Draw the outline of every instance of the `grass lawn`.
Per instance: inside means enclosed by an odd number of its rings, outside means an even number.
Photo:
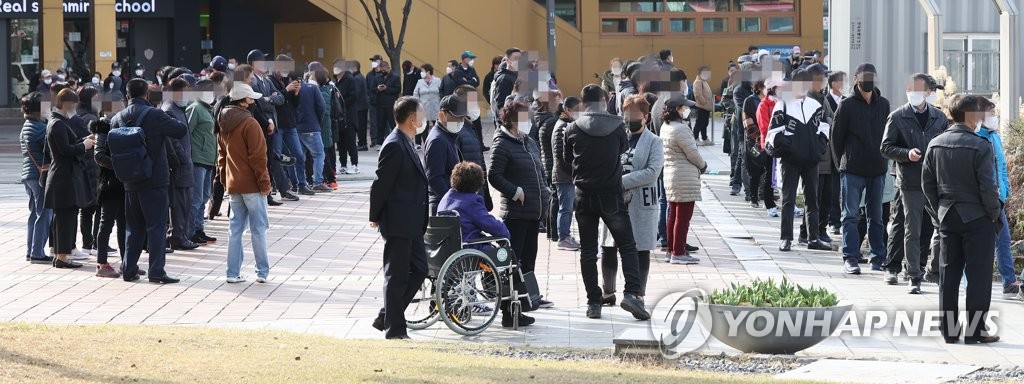
[[[726,383],[776,382],[765,376],[744,376],[681,370],[660,365],[621,362],[612,358],[580,361],[533,360],[491,356],[501,347],[466,343],[438,343],[341,340],[327,337],[272,331],[227,330],[208,328],[137,326],[50,326],[16,323],[0,323],[0,382],[10,383],[308,383],[369,382],[434,383],[534,382],[539,383],[676,382]]]

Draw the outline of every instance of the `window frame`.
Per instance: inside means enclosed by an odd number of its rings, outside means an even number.
[[[732,33],[740,34],[747,37],[758,36],[801,36],[801,18],[802,2],[812,0],[794,0],[794,10],[784,12],[738,12],[740,4],[735,0],[730,0],[730,12],[673,12],[668,10],[668,0],[662,0],[662,12],[597,12],[603,25],[604,19],[627,19],[627,32],[604,32],[603,28],[599,27],[599,35],[610,37],[641,36],[720,36]],[[661,19],[662,32],[658,33],[637,32],[635,27],[636,19]],[[769,29],[769,18],[791,18],[793,22],[793,31],[773,32]],[[694,32],[672,32],[671,27],[671,19],[693,19],[695,24]],[[726,22],[725,32],[705,32],[703,27],[705,18],[723,18]],[[754,32],[741,32],[739,21],[745,18],[758,18],[760,31]],[[732,27],[733,22],[737,23]]]

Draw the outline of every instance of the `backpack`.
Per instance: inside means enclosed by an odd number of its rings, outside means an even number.
[[[155,108],[148,107],[135,119],[134,126],[127,126],[111,129],[107,138],[107,147],[109,148],[111,161],[116,177],[124,183],[132,183],[139,182],[149,179],[152,175],[153,161],[148,152],[146,135],[141,123],[149,112]]]

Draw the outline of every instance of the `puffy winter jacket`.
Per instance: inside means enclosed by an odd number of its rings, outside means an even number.
[[[542,212],[547,209],[549,194],[540,158],[540,151],[537,143],[527,136],[519,138],[502,128],[496,134],[491,150],[491,167],[488,173],[488,178],[491,185],[501,193],[500,217],[507,220],[512,219],[539,220],[542,218]],[[523,190],[525,198],[523,202],[513,200],[519,187]]]
[[[491,88],[491,95],[487,95],[490,99],[490,104],[494,110],[500,110],[504,105],[506,98],[511,94],[518,75],[518,72],[507,69],[507,63],[502,63],[494,79],[494,83]]]
[[[548,183],[553,173],[553,133],[554,127],[559,120],[557,115],[551,112],[540,112],[534,115],[533,128],[533,132],[537,132],[537,137],[541,152],[541,159],[544,166],[545,175],[548,175]]]
[[[668,121],[663,124],[660,136],[664,149],[664,181],[666,201],[679,203],[701,201],[701,195],[700,176],[707,167],[707,163],[703,159],[698,150],[696,141],[690,129],[677,121]]]
[[[20,146],[23,157],[21,181],[37,180],[40,178],[39,167],[45,164],[44,153],[44,148],[46,145],[46,131],[47,127],[46,123],[41,120],[26,120],[23,125],[20,135]]]
[[[573,120],[563,117],[558,120],[553,130],[552,141],[552,151],[553,163],[551,179],[552,183],[556,184],[563,183],[572,183],[572,164],[564,162],[565,138],[565,130]]]

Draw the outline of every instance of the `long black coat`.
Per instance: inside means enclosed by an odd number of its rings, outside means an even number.
[[[84,143],[79,140],[67,118],[63,115],[55,112],[50,118],[47,128],[46,140],[51,161],[44,192],[44,204],[46,208],[56,209],[67,208],[81,208],[88,207],[95,199],[95,191],[90,185],[85,164],[82,159],[86,151]]]

